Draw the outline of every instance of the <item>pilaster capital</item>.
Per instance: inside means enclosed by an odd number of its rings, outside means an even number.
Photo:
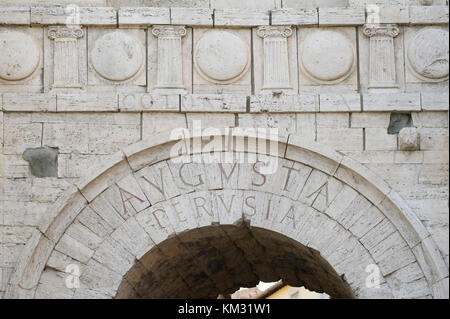
[[[293,32],[291,27],[289,26],[260,26],[257,31],[257,35],[260,37],[264,38],[271,37],[284,37],[286,38],[292,35]]]
[[[51,26],[53,27],[49,27],[48,33],[48,37],[53,40],[55,39],[62,38],[74,38],[76,39],[81,38],[84,36],[84,32],[81,27],[77,26]]]
[[[187,32],[185,27],[183,26],[154,26],[152,30],[152,34],[157,37],[181,37],[185,36]]]
[[[393,38],[399,35],[400,30],[397,24],[365,24],[363,28],[363,34],[367,36],[367,37],[382,36],[392,37]]]

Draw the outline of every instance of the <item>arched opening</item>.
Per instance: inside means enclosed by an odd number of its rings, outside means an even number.
[[[220,294],[230,294],[242,287],[254,287],[259,281],[272,282],[282,279],[287,285],[306,288],[319,293],[324,292],[333,298],[414,298],[445,295],[445,280],[448,269],[425,228],[400,196],[370,170],[346,156],[331,151],[318,144],[304,143],[299,137],[290,136],[287,143],[277,143],[280,150],[275,175],[264,178],[248,163],[206,166],[202,164],[186,166],[181,171],[170,159],[170,152],[175,143],[163,133],[152,141],[145,141],[129,147],[101,168],[97,168],[83,181],[60,197],[51,209],[48,223],[34,232],[13,274],[7,295],[12,298],[40,298],[44,297],[71,298],[216,298]],[[72,263],[79,267],[80,288],[69,288],[65,286],[66,267]],[[367,265],[375,268],[379,284],[374,287],[367,285]],[[49,282],[58,283],[58,289],[50,289]],[[197,179],[208,169],[208,178]],[[410,271],[415,276],[403,276]]]
[[[318,251],[307,247],[281,234],[265,229],[249,227],[244,223],[236,225],[209,226],[187,231],[166,240],[147,253],[126,273],[115,298],[216,298],[220,294],[231,294],[241,287],[255,287],[260,281],[271,282],[281,280],[290,286],[303,287],[319,293],[327,293],[332,298],[354,298],[350,287],[321,255]]]

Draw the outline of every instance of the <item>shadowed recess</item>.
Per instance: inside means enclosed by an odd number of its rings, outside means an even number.
[[[250,228],[246,225],[210,226],[187,231],[166,240],[146,253],[126,274],[118,290],[116,298],[214,298],[221,294],[230,294],[242,287],[255,287],[260,281],[272,282],[280,280],[289,285],[299,287],[303,286],[310,290],[321,293],[325,292],[333,298],[353,298],[353,294],[348,284],[336,272],[325,259],[321,257],[319,252],[296,242],[285,236],[274,232],[258,228]]]

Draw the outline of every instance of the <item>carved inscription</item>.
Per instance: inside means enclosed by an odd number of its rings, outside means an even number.
[[[207,225],[217,222],[229,221],[234,222],[241,219],[249,219],[254,220],[256,224],[273,223],[279,223],[296,231],[299,226],[299,221],[306,210],[311,209],[317,212],[324,212],[341,190],[341,182],[325,174],[298,163],[281,162],[275,174],[265,174],[260,170],[261,160],[251,165],[236,162],[227,164],[219,163],[208,164],[182,163],[177,165],[167,162],[159,163],[141,170],[135,176],[145,196],[120,188],[119,193],[124,215],[128,213],[126,205],[130,200],[138,204],[148,200],[151,206],[145,210],[147,218],[143,223],[153,230],[166,233],[171,229],[177,229],[181,223],[190,223],[189,214],[200,225]]]

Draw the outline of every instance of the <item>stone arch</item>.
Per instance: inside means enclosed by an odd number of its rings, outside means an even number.
[[[215,226],[224,229],[230,226],[245,225],[250,229],[261,229],[292,240],[311,254],[317,251],[338,275],[343,275],[356,298],[389,298],[440,297],[448,295],[442,282],[448,277],[448,269],[425,227],[397,193],[367,168],[348,157],[313,142],[307,142],[295,134],[276,142],[280,155],[276,157],[278,168],[276,174],[266,176],[258,172],[252,164],[187,164],[175,164],[169,160],[172,147],[181,140],[169,140],[167,132],[154,137],[151,141],[142,141],[125,149],[61,196],[48,213],[53,216],[50,222],[36,230],[27,244],[10,281],[7,297],[111,298],[116,296],[123,280],[136,263],[151,250],[169,239],[200,228]],[[80,288],[70,289],[65,286],[67,264],[76,264],[80,270]],[[366,285],[368,265],[377,265],[380,271],[380,288],[371,288]],[[223,143],[222,156],[234,156],[246,154],[236,145],[229,149],[225,141],[229,136],[216,135]],[[201,151],[190,151],[191,157],[206,155]],[[264,158],[268,154],[256,154]]]

